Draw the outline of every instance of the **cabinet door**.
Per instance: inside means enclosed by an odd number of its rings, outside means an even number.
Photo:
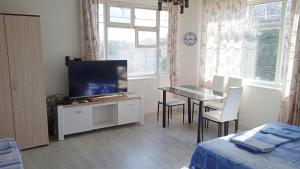
[[[5,27],[4,15],[0,15],[0,138],[7,137],[14,137],[14,128],[13,113],[12,104],[11,91],[10,82],[9,69],[9,65],[7,51],[7,49]]]
[[[45,81],[44,76],[44,72],[40,26],[40,21],[39,17],[27,16],[20,16],[6,15],[5,18],[6,31],[8,51],[10,72],[12,88],[12,95],[15,126],[15,132],[17,143],[20,144],[22,149],[31,148],[37,146],[49,144],[48,135],[47,115],[46,108]]]
[[[140,105],[140,100],[127,100],[129,101],[125,101],[119,102],[118,107],[118,123],[119,125],[128,123],[139,122],[141,117],[140,114],[141,109]]]
[[[76,107],[64,108],[64,113],[63,117],[64,121],[64,133],[65,135],[77,133],[87,131],[92,130],[92,122],[93,124],[92,115],[92,110],[91,106],[78,106]]]

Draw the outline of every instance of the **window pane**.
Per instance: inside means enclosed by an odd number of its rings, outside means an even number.
[[[104,51],[105,51],[104,47],[105,49],[104,44],[104,25],[103,21],[104,23],[103,16],[103,4],[99,4],[99,26],[98,24],[99,28],[99,38],[100,42],[98,43],[99,47],[99,53],[100,57],[99,55],[100,58],[98,59],[103,60],[105,59]]]
[[[154,48],[135,48],[135,30],[133,29],[117,28],[108,28],[108,55],[109,59],[114,60],[118,60],[122,59],[124,60],[128,60],[128,73],[130,76],[134,75],[151,74],[155,74],[156,70],[156,49]]]
[[[110,22],[125,23],[131,23],[131,9],[127,8],[113,7],[109,7],[110,13]]]
[[[156,35],[157,37],[156,32],[146,31],[138,31],[138,45],[149,46],[155,46],[157,44],[156,40],[157,38],[156,39]]]
[[[135,25],[137,26],[152,27],[156,27],[156,12],[155,10],[139,9],[136,8],[135,11]]]
[[[243,60],[242,64],[244,77],[257,80],[268,81],[275,81],[276,69],[277,57],[278,47],[279,33],[279,29],[265,29],[261,30],[255,30],[249,31],[245,34],[244,49]]]
[[[281,17],[281,11],[282,3],[280,2],[276,2],[274,3],[262,4],[250,6],[248,10],[250,10],[250,14],[249,17],[251,17],[249,21],[253,24],[257,24],[276,23],[280,23]]]
[[[258,34],[257,41],[258,41],[257,52],[256,65],[256,69],[255,76],[256,74],[256,79],[269,81],[273,81],[275,80],[276,68],[277,56],[278,48],[279,30],[277,29],[274,29],[270,30],[259,30],[257,34]]]

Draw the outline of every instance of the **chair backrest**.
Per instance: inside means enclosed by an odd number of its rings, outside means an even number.
[[[243,87],[239,86],[241,87],[230,87],[228,93],[221,115],[221,120],[224,121],[229,121],[237,119],[239,109],[241,101],[243,89]]]
[[[242,86],[242,79],[240,78],[229,77],[228,82],[226,87],[226,91],[224,92],[228,93],[229,89],[229,88],[234,87],[238,87]]]
[[[212,83],[211,90],[221,92],[223,91],[224,83],[224,76],[214,75]]]

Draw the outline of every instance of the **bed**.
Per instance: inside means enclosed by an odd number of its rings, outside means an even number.
[[[190,164],[189,168],[192,169],[300,169],[300,140],[289,142],[279,146],[273,151],[268,153],[264,153],[254,154],[250,152],[244,150],[237,147],[234,143],[230,142],[230,138],[234,137],[234,135],[227,136],[208,141],[198,144],[193,154]],[[277,123],[269,123],[251,130],[252,131],[259,132],[260,129],[264,127],[283,127],[295,130],[300,132],[300,128],[298,127],[276,122]]]
[[[6,138],[4,139],[0,139],[0,169],[24,169],[22,160],[21,156],[21,152],[15,140],[11,138]]]

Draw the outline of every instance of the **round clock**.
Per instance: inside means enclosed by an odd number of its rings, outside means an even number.
[[[184,37],[184,44],[188,46],[192,46],[196,44],[197,40],[197,35],[195,33],[189,32],[185,34]]]

